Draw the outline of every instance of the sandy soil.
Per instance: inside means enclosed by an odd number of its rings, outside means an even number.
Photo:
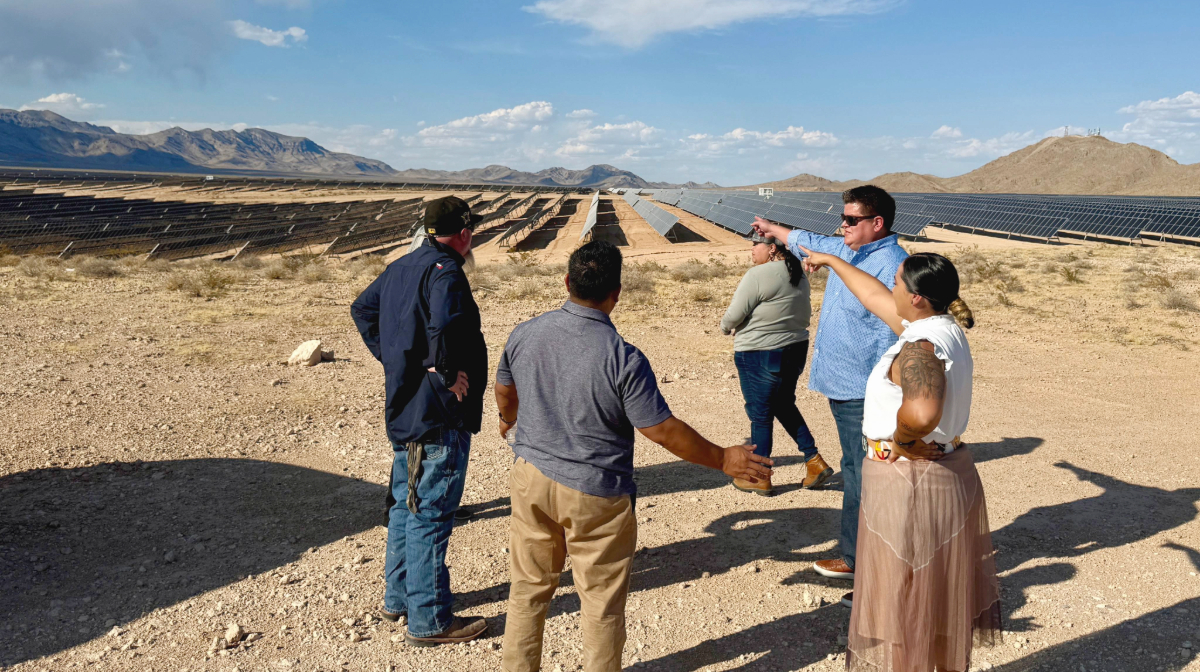
[[[384,532],[380,524],[391,453],[382,429],[382,372],[354,331],[347,305],[380,267],[356,262],[276,280],[245,266],[130,264],[119,278],[87,278],[0,268],[0,667],[6,670],[498,670],[507,581],[507,475],[512,453],[489,422],[475,439],[464,501],[476,514],[452,536],[449,561],[460,612],[489,618],[489,637],[469,645],[413,650],[402,644],[402,628],[379,619]],[[1198,670],[1192,651],[1200,644],[1200,526],[1196,525],[1200,456],[1183,442],[1200,431],[1196,408],[1200,314],[1186,307],[1197,296],[1200,255],[1192,248],[1024,244],[936,231],[934,239],[910,247],[943,251],[957,258],[979,326],[970,333],[977,369],[970,441],[985,484],[1003,584],[1007,637],[1003,647],[978,652],[977,670]],[[794,448],[777,429],[778,497],[763,498],[736,492],[722,475],[680,461],[638,438],[639,534],[625,661],[636,670],[843,670],[847,610],[836,603],[848,586],[813,574],[811,561],[834,556],[841,497],[838,480],[822,491],[798,490],[803,473]],[[674,411],[713,440],[731,445],[749,434],[728,340],[716,327],[743,269],[745,245],[721,264],[646,266],[613,319],[625,337],[648,353]],[[560,252],[482,265],[474,277],[493,366],[513,325],[562,303]],[[580,670],[579,604],[568,573],[550,614],[544,670]],[[827,403],[801,384],[799,403],[828,462],[841,458]],[[337,359],[308,369],[281,366],[298,342],[320,337]],[[218,274],[233,283],[195,296],[166,288],[179,273]],[[220,642],[232,622],[255,637],[227,650]]]

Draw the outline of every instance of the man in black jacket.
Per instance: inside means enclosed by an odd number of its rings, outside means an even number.
[[[480,430],[488,358],[479,312],[463,269],[471,248],[473,229],[478,220],[461,198],[448,197],[428,202],[423,226],[428,237],[422,246],[392,263],[355,301],[350,311],[367,347],[384,366],[386,394],[385,411],[387,433],[395,451],[390,489],[395,501],[389,510],[385,573],[384,617],[393,620],[408,616],[408,643],[425,647],[474,639],[486,631],[486,620],[455,617],[451,610],[453,599],[445,559],[454,516],[463,493],[471,436]]]

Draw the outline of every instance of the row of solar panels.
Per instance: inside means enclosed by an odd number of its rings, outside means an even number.
[[[640,198],[636,190],[630,190],[625,192],[623,197],[644,220],[658,233],[668,239],[674,241],[677,237],[674,228],[679,221],[678,217],[664,210],[648,200]]]
[[[1140,237],[1179,238],[1200,238],[1200,199],[1155,197],[1144,198],[1120,197],[947,194],[896,194],[897,216],[892,229],[905,236],[919,236],[929,223],[1049,240],[1064,233],[1132,240]],[[752,192],[697,190],[652,190],[655,200],[675,206],[744,235],[749,233],[755,215],[790,226],[828,235],[835,233],[839,227],[842,204],[840,193],[830,192],[776,192],[769,198]]]

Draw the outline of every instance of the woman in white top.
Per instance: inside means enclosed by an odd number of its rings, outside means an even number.
[[[970,413],[973,361],[962,326],[973,327],[972,313],[960,297],[957,269],[943,256],[930,253],[913,254],[898,268],[894,290],[835,256],[806,251],[809,269],[828,265],[864,305],[899,334],[899,341],[885,353],[868,378],[863,426],[865,451],[854,597],[849,629],[848,668],[851,672],[964,672],[969,669],[973,645],[996,643],[1001,630],[999,590],[982,486],[970,452],[961,442]]]

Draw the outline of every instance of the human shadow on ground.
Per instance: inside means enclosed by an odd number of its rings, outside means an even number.
[[[1200,598],[1191,598],[1070,641],[1043,649],[1013,662],[993,668],[994,672],[1026,672],[1032,670],[1087,670],[1092,671],[1153,669],[1172,672],[1186,668],[1195,655],[1194,649],[1182,649],[1181,644],[1186,641],[1196,642],[1196,614],[1200,609]],[[1200,552],[1191,548],[1168,542],[1162,547],[1185,552],[1196,569],[1200,572]]]
[[[1103,492],[1095,496],[1032,509],[1017,517],[1012,523],[992,533],[997,549],[997,569],[1003,573],[1038,558],[1074,558],[1102,549],[1125,546],[1186,524],[1197,517],[1197,503],[1200,499],[1200,488],[1183,488],[1172,490],[1134,484],[1059,461],[1055,466],[1070,472],[1079,479],[1102,488]],[[1024,593],[1032,586],[1056,583],[1070,579],[1075,572],[1068,563],[1027,568],[1004,577],[1006,616],[1017,610],[1025,603]],[[1030,619],[1010,620],[1007,625],[1010,630],[1021,631],[1032,627]]]
[[[0,477],[0,553],[0,638],[0,666],[55,653],[102,635],[113,625],[127,623],[149,612],[294,561],[308,550],[378,525],[383,486],[297,466],[246,459],[197,459],[153,462],[110,463],[87,467],[39,469]]]

